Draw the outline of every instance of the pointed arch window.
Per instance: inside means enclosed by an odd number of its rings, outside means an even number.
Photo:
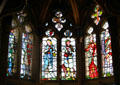
[[[55,17],[52,18],[52,22],[55,23],[55,27],[59,33],[58,34],[59,34],[60,33],[60,36],[58,35],[56,39],[54,36],[54,32],[51,30],[46,31],[46,37],[43,38],[42,43],[42,70],[41,74],[42,72],[41,79],[44,80],[56,80],[60,78],[62,80],[75,80],[76,78],[76,45],[75,38],[72,37],[72,32],[69,31],[71,30],[66,30],[66,31],[62,33],[59,32],[62,31],[60,30],[65,31],[61,29],[64,27],[63,26],[63,25],[66,21],[66,20],[63,16],[62,12],[61,11],[57,11],[55,14]],[[57,73],[57,67],[61,67],[60,66],[62,67],[58,69],[58,72],[61,71],[59,72],[61,73]],[[61,39],[57,44],[57,39],[58,38]],[[46,23],[45,25],[47,28],[48,24],[48,23]],[[57,48],[57,46],[61,46],[61,50],[60,48]],[[62,63],[57,63],[57,60],[61,62]],[[61,36],[63,33],[65,37],[63,37]],[[72,27],[72,25],[70,22],[70,26]],[[61,45],[58,45],[58,43],[61,43]],[[60,58],[57,57],[61,56],[60,57]],[[59,54],[61,55],[58,55]]]
[[[19,63],[18,65],[19,60],[18,55],[19,54],[18,50],[20,47],[19,48],[20,44],[19,41],[20,43],[19,39],[20,41],[20,29],[18,29],[22,27],[21,26],[20,22],[21,24],[20,19],[21,19],[18,14],[15,14],[13,17],[11,24],[12,30],[10,32],[9,37],[8,52],[8,60],[7,58],[8,62],[8,65],[7,72],[6,76],[16,76],[13,74],[18,74],[18,69]]]
[[[93,27],[90,27],[88,30],[88,34],[85,39],[85,59],[86,73],[86,78],[89,79],[93,79],[98,77],[98,73],[97,60],[97,55],[96,40],[96,34],[93,34]]]
[[[108,22],[105,22],[102,28],[103,28],[103,31],[101,33],[101,44],[102,52],[101,50],[102,58],[102,73],[104,77],[108,77],[113,75],[113,68],[112,55],[111,39],[110,33],[109,32],[109,28],[108,30],[109,26]]]
[[[46,36],[48,37],[44,37],[42,40],[42,80],[56,80],[57,78],[57,40],[54,36],[54,32],[51,30],[47,30],[46,32]]]
[[[17,72],[17,49],[18,35],[18,29],[14,29],[10,31],[9,37],[8,50],[8,65],[7,72],[7,76],[11,76]]]
[[[13,16],[13,19],[11,24],[12,28],[12,30],[10,32],[9,37],[8,52],[8,65],[7,72],[6,76],[9,76],[18,77],[18,76],[15,75],[20,75],[19,77],[22,78],[27,79],[31,79],[32,67],[32,52],[33,36],[31,26],[30,24],[26,25],[24,20],[26,16],[26,13],[23,12],[23,10],[19,12]]]
[[[20,73],[20,78],[22,78],[31,79],[32,67],[32,53],[33,41],[33,37],[32,33],[28,33],[32,31],[29,30],[31,29],[29,25],[27,26],[28,25],[25,26],[26,32],[24,33],[22,33],[22,46],[21,59]]]
[[[62,63],[61,61],[62,66],[61,73],[62,71],[61,77],[62,75],[62,80],[75,80],[76,76],[76,48],[75,44],[76,46],[75,39],[70,36],[72,36],[72,32],[71,32],[68,30],[66,30],[64,34],[66,37],[62,38],[61,43],[62,41],[61,45],[62,44],[61,48],[62,52],[62,58],[61,56],[62,61]]]

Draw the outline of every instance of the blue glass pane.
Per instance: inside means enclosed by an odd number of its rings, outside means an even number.
[[[57,42],[56,38],[46,37],[47,38],[43,38],[42,45],[42,80],[56,80],[57,78]]]

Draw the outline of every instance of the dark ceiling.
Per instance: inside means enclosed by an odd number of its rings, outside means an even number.
[[[47,20],[52,17],[49,16],[53,15],[53,13],[57,10],[62,10],[60,11],[64,12],[64,16],[73,19],[71,20],[75,20],[73,21],[78,24],[80,22],[79,18],[80,16],[80,12],[81,12],[91,5],[92,2],[93,4],[93,1],[91,0],[27,0],[27,4],[28,2],[27,7],[28,5],[27,9],[29,9],[30,13],[31,11],[33,17],[39,21],[37,22],[43,23],[41,22],[45,22],[45,20]],[[26,1],[24,0],[6,0],[6,5],[5,5],[3,10],[1,14],[0,15],[3,16],[7,14],[7,13],[11,13],[16,12],[21,10],[25,4]]]
[[[40,26],[38,25],[44,25],[45,22],[49,22],[54,15],[54,13],[58,10],[62,11],[63,12],[63,16],[70,22],[76,25],[77,25],[81,26],[85,24],[85,22],[89,20],[90,13],[93,9],[96,3],[98,3],[104,10],[104,12],[109,13],[111,13],[112,10],[114,14],[120,14],[120,5],[119,0],[92,0],[1,0],[0,2],[0,10],[2,10],[2,12],[0,14],[0,18],[7,16],[11,16],[13,14],[18,12],[23,9],[24,5],[25,5],[27,5],[26,8],[24,10],[28,13],[30,21],[33,23],[36,28]],[[3,4],[4,1],[5,3],[5,5],[2,5]],[[2,6],[3,6],[3,9],[1,9]],[[26,3],[26,1],[27,1],[27,4]]]

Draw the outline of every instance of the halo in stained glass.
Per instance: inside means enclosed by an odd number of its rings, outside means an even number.
[[[51,30],[47,30],[45,33],[46,35],[50,37],[54,35],[54,32]]]
[[[72,36],[72,32],[69,31],[71,30],[66,30],[64,33],[65,36],[67,37],[71,37]]]

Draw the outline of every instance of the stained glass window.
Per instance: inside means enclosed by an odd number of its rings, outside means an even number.
[[[62,74],[61,73],[62,78],[60,79],[65,80],[75,80],[76,76],[76,54],[75,39],[74,38],[70,38],[71,35],[72,37],[72,33],[68,30],[64,33],[66,37],[67,36],[69,37],[63,38],[62,39],[61,43],[62,41],[62,48],[61,46],[62,54],[62,64],[61,62],[62,66],[62,70],[61,68]]]
[[[86,78],[89,79],[93,79],[98,77],[98,73],[97,62],[97,54],[96,41],[96,34],[92,34],[88,35],[85,39],[85,55],[86,69]]]
[[[13,31],[12,29],[9,35],[9,39],[8,50],[8,63],[7,76],[12,76],[15,72],[16,74],[17,68],[17,46],[18,34],[17,36],[18,32],[17,29],[14,29]]]
[[[47,31],[46,32],[46,36],[48,37],[44,37],[42,41],[42,80],[56,80],[57,78],[57,39],[53,37],[54,33],[53,31],[49,30]]]
[[[109,26],[107,21],[103,26],[104,31],[102,31],[101,35],[101,39],[102,53],[101,51],[102,55],[102,68],[103,66],[102,71],[104,72],[102,72],[104,77],[108,77],[113,75],[113,67],[112,62],[113,64],[112,59],[112,53],[111,42],[111,38],[108,28]]]
[[[32,46],[33,36],[32,35],[27,33],[23,33],[22,36],[22,48],[21,59],[21,63],[20,76],[22,78],[30,79],[31,78],[32,64]]]
[[[94,20],[94,22],[97,26],[98,25],[100,21],[100,17],[102,16],[102,10],[101,10],[99,5],[96,5],[95,10],[94,8],[94,12],[91,16],[91,18],[95,19]]]
[[[61,11],[57,11],[55,15],[56,16],[52,18],[52,22],[55,23],[55,27],[59,32],[63,27],[63,23],[67,22],[65,21],[67,20],[62,17],[63,15]]]

